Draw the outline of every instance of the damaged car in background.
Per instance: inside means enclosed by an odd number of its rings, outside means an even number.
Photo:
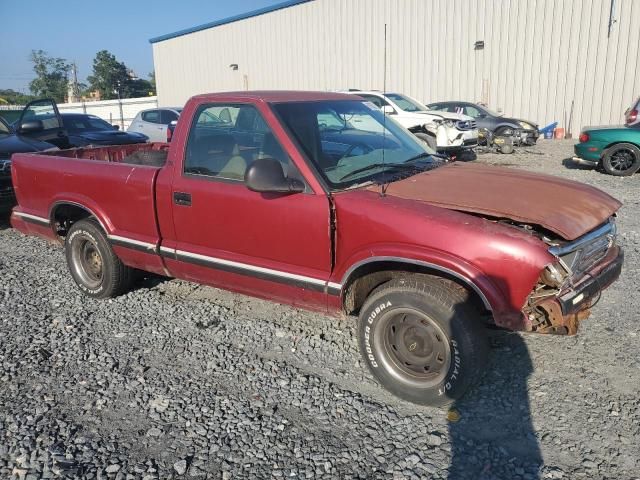
[[[472,149],[478,145],[478,130],[475,120],[468,116],[456,113],[431,111],[424,105],[407,95],[396,93],[385,93],[378,91],[365,91],[352,89],[344,93],[356,95],[370,102],[426,143],[430,148],[440,153],[454,158],[465,151]],[[375,124],[359,125],[359,128],[376,128]]]
[[[539,126],[534,122],[505,116],[501,113],[495,112],[483,105],[475,103],[460,101],[448,101],[428,104],[428,108],[439,112],[446,112],[466,115],[474,119],[480,132],[480,143],[489,146],[496,144],[500,146],[507,144],[511,146],[530,146],[535,145],[539,137]]]

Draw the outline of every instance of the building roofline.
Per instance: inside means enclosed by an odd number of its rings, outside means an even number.
[[[276,11],[312,1],[314,0],[288,0],[280,3],[259,9],[254,10],[246,13],[233,16],[196,26],[171,33],[155,37],[150,39],[149,43],[153,44],[181,36],[200,31],[223,25],[254,17],[262,15]]]

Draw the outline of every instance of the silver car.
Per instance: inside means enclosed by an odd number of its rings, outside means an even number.
[[[635,101],[629,109],[625,113],[625,125],[629,127],[633,126],[636,127],[640,126],[640,97],[635,100]]]
[[[167,108],[160,108],[144,110],[139,112],[134,119],[127,130],[129,132],[136,132],[141,133],[149,137],[150,142],[167,142],[167,128],[170,123],[177,120],[183,108],[165,107]]]

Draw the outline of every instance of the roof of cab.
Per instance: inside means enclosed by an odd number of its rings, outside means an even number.
[[[346,94],[334,92],[306,91],[274,90],[266,91],[250,91],[228,92],[202,94],[192,97],[195,99],[217,101],[232,101],[240,99],[259,101],[283,103],[288,102],[315,101],[330,100],[354,100],[354,96]]]

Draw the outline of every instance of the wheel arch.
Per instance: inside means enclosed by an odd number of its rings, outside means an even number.
[[[58,200],[51,205],[49,214],[49,218],[54,234],[60,238],[64,237],[72,224],[80,220],[87,218],[94,218],[106,234],[109,232],[103,219],[91,208],[79,202],[71,200]]]
[[[467,291],[474,305],[480,309],[489,312],[493,312],[494,308],[485,291],[467,276],[455,271],[437,264],[419,260],[395,257],[373,257],[358,262],[351,266],[343,276],[342,284],[342,309],[347,313],[353,313],[358,311],[371,291],[387,281],[400,276],[415,274],[429,275],[439,277],[451,281]]]

